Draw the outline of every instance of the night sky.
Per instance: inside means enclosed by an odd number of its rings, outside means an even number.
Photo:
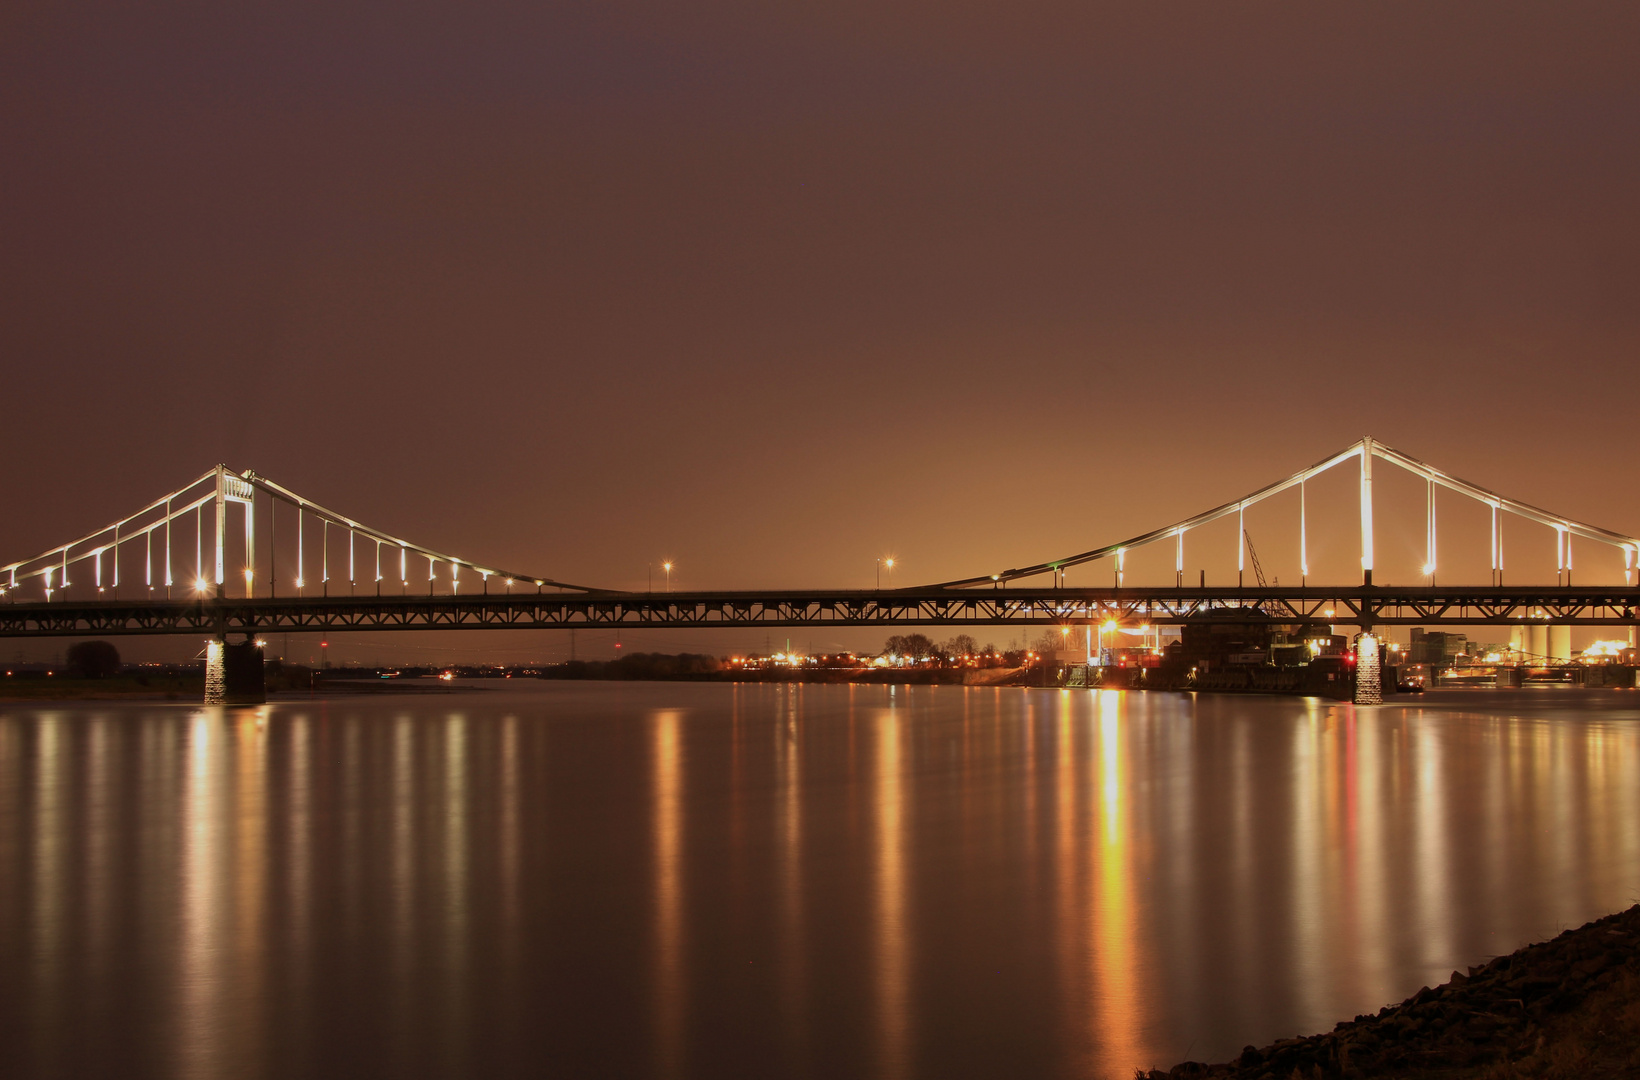
[[[1640,269],[1640,9],[1632,4],[808,4],[64,3],[25,0],[0,14],[0,348],[7,375],[0,560],[27,556],[132,510],[219,462],[251,469],[378,527],[481,561],[613,588],[643,588],[648,564],[675,558],[680,588],[868,587],[880,555],[898,557],[897,585],[985,573],[1111,542],[1232,498],[1370,434],[1466,478],[1611,529],[1640,534],[1633,475]],[[1380,522],[1381,566],[1418,561],[1424,524]],[[1272,517],[1259,546],[1286,581],[1289,542]],[[729,649],[741,639],[677,633],[653,647]],[[1234,557],[1229,534],[1220,561],[1188,560],[1222,581]],[[1347,573],[1346,528],[1330,551]]]

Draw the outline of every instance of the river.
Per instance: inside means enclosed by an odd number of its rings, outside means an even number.
[[[943,687],[493,682],[443,695],[361,696],[222,709],[168,703],[0,704],[0,1076],[20,1077],[1113,1077],[1329,1028],[1479,961],[1640,900],[1640,694],[1618,691],[1449,692],[1375,709],[1297,698]]]

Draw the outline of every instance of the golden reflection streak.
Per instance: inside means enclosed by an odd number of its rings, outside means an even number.
[[[798,722],[799,709],[792,709],[777,729],[780,790],[782,794],[781,834],[780,839],[782,930],[781,985],[786,1027],[792,1059],[807,1061],[809,1041],[806,998],[807,970],[805,949],[802,862],[803,821],[802,813],[801,734]]]
[[[1505,846],[1497,840],[1499,833],[1508,827],[1508,811],[1507,790],[1510,785],[1508,774],[1510,751],[1508,733],[1510,723],[1494,721],[1487,726],[1481,759],[1484,769],[1480,801],[1484,811],[1482,818],[1484,832],[1475,838],[1484,868],[1481,894],[1486,900],[1485,922],[1493,923],[1508,897],[1505,887],[1507,864]]]
[[[188,730],[183,811],[181,983],[181,1036],[175,1044],[180,1057],[176,1076],[212,1078],[225,1074],[220,1038],[226,1033],[221,1014],[224,1001],[223,971],[219,961],[221,899],[218,892],[218,872],[221,861],[221,835],[217,807],[221,770],[215,766],[223,719],[222,707],[207,707],[194,715]]]
[[[653,831],[655,847],[655,1007],[657,1071],[661,1076],[678,1076],[682,1071],[685,978],[682,936],[684,912],[681,841],[684,822],[682,791],[684,766],[680,744],[680,713],[670,710],[655,712],[651,724],[654,805]]]
[[[508,713],[501,722],[499,754],[500,781],[498,838],[499,898],[499,926],[490,950],[503,958],[501,1000],[506,1003],[503,1015],[498,1018],[503,1033],[496,1037],[515,1043],[522,1037],[521,1030],[531,1012],[522,985],[525,972],[520,862],[520,757],[518,716]]]
[[[1448,847],[1450,823],[1446,803],[1449,778],[1444,773],[1444,746],[1440,736],[1441,725],[1424,722],[1418,724],[1412,743],[1417,781],[1414,811],[1414,847],[1418,869],[1416,888],[1418,911],[1424,935],[1420,942],[1425,956],[1438,967],[1456,952],[1453,940],[1452,880],[1453,868]]]
[[[1606,760],[1615,782],[1611,785],[1619,811],[1615,816],[1615,827],[1618,834],[1613,846],[1619,853],[1619,865],[1633,866],[1640,865],[1640,783],[1634,782],[1633,777],[1640,777],[1640,740],[1632,730],[1612,733],[1614,745]],[[1608,903],[1604,907],[1612,909],[1616,906]]]
[[[115,891],[111,863],[111,841],[116,829],[114,792],[110,788],[116,781],[109,764],[109,747],[112,726],[107,717],[97,716],[91,720],[88,733],[87,817],[89,827],[86,836],[86,876],[81,888],[87,905],[86,943],[89,956],[102,956],[106,952]]]
[[[0,925],[13,926],[27,923],[27,915],[22,908],[30,876],[22,867],[22,853],[27,850],[24,830],[32,823],[23,812],[27,767],[22,750],[21,724],[16,718],[0,713],[0,856],[7,864],[18,868],[17,872],[0,875]]]
[[[1115,690],[1097,691],[1099,803],[1100,828],[1095,839],[1094,854],[1097,889],[1089,920],[1092,933],[1093,982],[1101,1058],[1117,1063],[1122,1073],[1147,1063],[1142,1035],[1141,990],[1136,971],[1137,912],[1131,891],[1138,868],[1133,865],[1130,825],[1124,814],[1126,796],[1122,726],[1126,694]]]
[[[444,873],[444,925],[445,969],[449,974],[445,982],[445,1046],[448,1067],[457,1074],[466,1073],[459,1060],[465,1026],[464,990],[467,985],[468,957],[467,881],[468,877],[468,727],[465,715],[456,712],[447,718],[444,727]]]
[[[1251,721],[1243,716],[1230,725],[1229,778],[1230,825],[1228,874],[1230,911],[1225,920],[1233,928],[1231,939],[1234,970],[1245,973],[1257,972],[1261,965],[1257,912],[1259,901],[1252,788],[1254,776]],[[1239,1029],[1247,1026],[1250,1019],[1250,995],[1233,995],[1228,1005]]]
[[[416,946],[414,900],[416,889],[414,856],[415,804],[416,787],[415,772],[414,722],[408,715],[399,715],[393,724],[391,868],[392,891],[393,991],[399,1028],[396,1040],[400,1046],[413,1043],[413,999],[416,964]]]
[[[1385,819],[1384,762],[1386,745],[1403,719],[1389,710],[1354,710],[1352,786],[1355,821],[1355,878],[1358,893],[1362,982],[1362,1000],[1372,1001],[1391,993],[1391,942],[1390,913],[1399,907],[1391,898],[1389,837]]]
[[[1291,928],[1296,940],[1293,951],[1296,970],[1291,973],[1297,987],[1320,986],[1319,977],[1327,965],[1323,952],[1325,899],[1323,889],[1326,883],[1322,868],[1322,849],[1327,840],[1321,817],[1323,811],[1321,735],[1322,721],[1318,699],[1306,698],[1304,718],[1293,725],[1290,767],[1293,778],[1292,828],[1290,857],[1292,867],[1290,910]]]
[[[60,920],[64,905],[65,834],[68,826],[64,819],[65,777],[68,755],[63,749],[66,721],[53,712],[41,713],[38,723],[33,814],[34,829],[32,934],[35,971],[30,994],[37,1019],[35,1029],[42,1039],[55,1025],[62,1004],[60,983],[63,928]],[[49,1057],[40,1057],[40,1064],[50,1065]]]
[[[519,853],[520,838],[519,815],[519,781],[518,718],[509,713],[502,722],[501,749],[500,863],[502,893],[503,955],[511,955],[518,942],[521,900],[520,896]]]
[[[1611,799],[1607,768],[1608,733],[1604,724],[1596,723],[1585,730],[1584,737],[1583,817],[1587,823],[1584,829],[1589,851],[1583,853],[1585,863],[1589,852],[1610,850],[1613,842],[1610,828],[1611,818],[1606,814],[1593,812],[1596,807],[1605,807]]]
[[[1023,841],[1027,883],[1033,907],[1040,892],[1040,860],[1038,856],[1039,837],[1038,774],[1038,751],[1032,715],[1025,703],[1027,699],[1024,694],[1010,699],[1010,703],[1017,700],[1022,705],[1012,719],[1020,732],[1025,760],[1025,775],[1023,827],[1024,831]],[[993,693],[1000,695],[1000,689]]]
[[[362,725],[354,721],[342,725],[342,754],[343,800],[341,840],[343,915],[348,936],[355,937],[360,933],[361,911],[361,892],[364,869],[363,810],[360,794],[361,746]],[[327,704],[321,703],[326,728],[331,724]]]
[[[1051,696],[1054,707],[1054,856],[1053,860],[1055,924],[1059,929],[1056,956],[1059,965],[1060,1001],[1070,1015],[1068,1030],[1075,1032],[1078,1038],[1092,1038],[1086,1019],[1079,1011],[1085,998],[1082,985],[1083,972],[1078,960],[1080,946],[1092,946],[1082,927],[1079,899],[1079,849],[1078,780],[1073,737],[1074,731],[1069,690]],[[1028,707],[1043,699],[1036,695],[1027,697]],[[1082,1051],[1091,1054],[1091,1046]]]
[[[311,943],[312,857],[310,847],[312,827],[312,726],[306,715],[297,715],[288,720],[291,762],[289,777],[288,868],[291,955],[300,960],[312,960]]]
[[[265,882],[268,860],[266,848],[266,730],[271,708],[264,706],[240,714],[233,750],[237,760],[234,820],[237,827],[232,857],[235,868],[233,880],[237,888],[233,941],[237,957],[235,961],[237,992],[254,1007],[247,1014],[258,1017],[265,974],[261,964],[266,955],[264,917]],[[248,1060],[255,1060],[260,1049],[261,1029],[258,1024],[246,1023],[241,1045]]]
[[[875,786],[877,838],[876,926],[875,930],[879,1076],[890,1078],[906,1076],[908,1069],[908,943],[905,922],[906,905],[904,796],[901,757],[901,728],[899,714],[893,706],[878,712]]]
[[[1552,810],[1551,847],[1554,858],[1551,872],[1557,882],[1576,882],[1581,880],[1578,857],[1582,851],[1580,831],[1581,819],[1575,812],[1578,800],[1578,777],[1574,775],[1574,757],[1570,752],[1567,728],[1560,724],[1542,721],[1537,724],[1541,734],[1545,795]]]

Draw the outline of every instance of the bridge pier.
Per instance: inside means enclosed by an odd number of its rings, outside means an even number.
[[[229,643],[224,635],[208,643],[204,695],[204,703],[208,705],[251,705],[266,703],[263,647],[252,638],[238,645]]]
[[[1353,701],[1359,705],[1374,705],[1382,703],[1382,670],[1380,662],[1380,644],[1378,638],[1369,631],[1363,631],[1355,641],[1356,667],[1356,677]]]

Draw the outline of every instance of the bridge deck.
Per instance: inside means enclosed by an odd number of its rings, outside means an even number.
[[[1529,624],[1635,626],[1640,588],[1620,586],[1554,587],[1377,587],[1341,588],[1183,588],[901,589],[897,590],[628,593],[613,592],[454,596],[396,596],[173,600],[111,600],[71,603],[0,603],[0,637],[149,635],[410,630],[976,625],[1057,625],[1118,620],[1125,624],[1177,625],[1210,612],[1264,614],[1278,621],[1357,625],[1488,625]]]

